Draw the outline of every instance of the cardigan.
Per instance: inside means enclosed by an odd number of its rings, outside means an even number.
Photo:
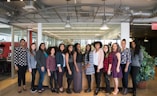
[[[37,63],[37,68],[46,67],[46,57],[44,53],[45,52],[43,52],[40,50],[38,50],[35,57],[36,57]]]
[[[97,52],[98,56],[98,66],[97,64],[98,68],[98,69],[102,69],[103,67],[104,54],[103,50],[102,49],[101,47]],[[96,53],[96,51],[95,49],[93,52],[93,56],[95,51]]]
[[[28,68],[35,69],[37,64],[37,62],[35,58],[36,52],[34,50],[33,53],[34,55],[31,54],[29,50],[27,54],[28,67]]]

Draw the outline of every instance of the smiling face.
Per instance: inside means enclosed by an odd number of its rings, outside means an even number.
[[[69,52],[72,52],[73,50],[73,46],[69,46],[68,48]]]
[[[98,50],[100,49],[100,44],[98,43],[95,44],[95,49]]]
[[[109,49],[108,50],[108,46],[104,46],[103,50],[106,54],[107,53]]]
[[[32,50],[35,50],[36,49],[36,45],[34,44],[32,44],[31,47]]]
[[[132,49],[133,48],[137,47],[136,46],[135,42],[131,42]]]
[[[51,55],[54,55],[55,53],[55,49],[53,48],[51,48]]]
[[[122,49],[125,49],[126,47],[126,41],[121,41],[121,45]]]
[[[42,44],[41,47],[42,50],[45,50],[45,44]]]
[[[116,52],[118,48],[117,44],[113,44],[112,46],[112,50],[115,52]]]
[[[81,45],[79,43],[77,46],[77,50],[81,50]]]
[[[89,45],[86,46],[86,51],[90,51],[90,49],[91,49]]]
[[[25,40],[21,40],[20,42],[20,46],[24,47],[26,44]]]
[[[62,45],[60,45],[60,49],[62,52],[65,48],[65,47],[62,43]]]

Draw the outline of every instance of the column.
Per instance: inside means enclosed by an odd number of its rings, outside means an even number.
[[[129,48],[130,46],[129,42],[130,34],[130,24],[128,23],[121,23],[121,40],[124,39],[126,39],[126,47]]]
[[[11,47],[11,78],[14,78],[15,76],[14,62],[14,33],[13,26],[11,26],[11,34],[12,38]]]
[[[39,44],[42,43],[42,23],[38,23],[38,27],[37,38],[37,46],[41,45]]]

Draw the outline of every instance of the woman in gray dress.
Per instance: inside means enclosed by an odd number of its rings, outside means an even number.
[[[85,58],[85,72],[88,83],[88,89],[85,90],[86,93],[91,92],[91,75],[95,73],[93,61],[93,52],[91,50],[91,46],[89,43],[87,46],[86,44]]]
[[[74,83],[74,92],[76,93],[80,93],[82,89],[82,68],[83,56],[81,51],[81,47],[79,43],[76,43],[74,47],[75,47],[75,51],[73,57],[74,55],[74,67],[75,65],[74,72],[74,81],[73,79]]]

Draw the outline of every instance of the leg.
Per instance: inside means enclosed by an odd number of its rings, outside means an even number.
[[[23,85],[23,89],[26,90],[26,77],[25,79],[26,75],[25,77],[26,74],[27,66],[24,66],[23,69],[23,75],[22,73],[23,77],[22,75]]]
[[[136,79],[137,75],[139,72],[139,67],[132,66],[131,69],[131,74],[133,86],[133,95],[136,96],[136,86],[137,88]]]
[[[40,67],[39,69],[38,67],[39,75],[40,75],[39,78],[38,89],[40,93],[42,89],[42,85],[44,78],[45,72],[42,72]]]
[[[113,94],[116,95],[117,95],[119,91],[118,87],[119,81],[118,83],[118,78],[114,78],[114,89]]]
[[[104,74],[104,78],[106,86],[106,93],[111,93],[110,84],[110,78],[108,74],[107,73],[106,71]]]
[[[35,89],[34,83],[35,83],[36,70],[37,69],[32,69],[32,80],[31,85],[31,89]]]
[[[87,80],[88,84],[88,89],[85,90],[85,92],[91,92],[91,75],[86,75]]]
[[[21,87],[22,75],[22,70],[20,66],[18,68],[18,72],[17,70],[18,74],[18,93],[19,93],[23,92],[21,91]]]
[[[49,76],[50,80],[49,78],[50,81],[49,82],[51,90],[53,87],[53,72],[51,72],[51,76]]]

